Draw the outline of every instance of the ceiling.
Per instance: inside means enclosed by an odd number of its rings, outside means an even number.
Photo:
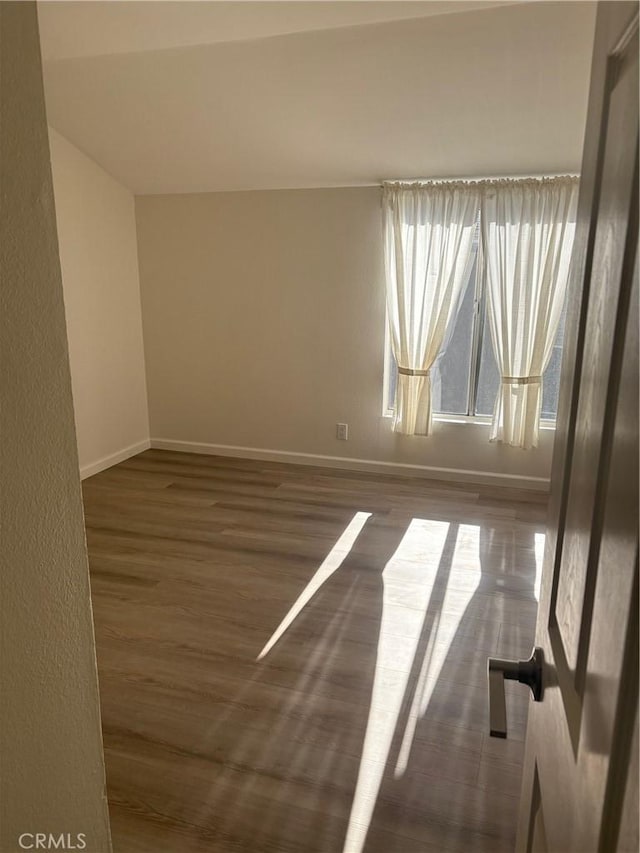
[[[388,178],[534,174],[577,170],[580,164],[596,5],[585,2],[480,3],[476,2],[263,2],[49,2],[38,4],[49,123],[135,193],[171,193],[374,184]]]
[[[307,2],[260,0],[219,0],[212,2],[205,0],[132,0],[125,2],[110,0],[40,0],[38,6],[43,60],[65,59],[245,40],[317,30],[460,12],[509,4],[518,0],[404,0],[354,0],[311,0]]]

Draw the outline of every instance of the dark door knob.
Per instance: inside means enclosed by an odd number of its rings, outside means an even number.
[[[490,736],[506,738],[507,734],[506,709],[504,683],[505,679],[515,680],[530,687],[534,701],[542,701],[544,691],[543,684],[543,676],[544,656],[542,648],[536,647],[527,661],[507,660],[496,658],[488,658],[488,675]]]

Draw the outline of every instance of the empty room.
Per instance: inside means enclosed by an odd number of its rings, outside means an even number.
[[[636,2],[415,0],[66,2],[0,2],[4,314],[6,535],[3,598],[5,697],[0,853],[56,849],[108,853],[627,853],[638,849],[638,6]]]

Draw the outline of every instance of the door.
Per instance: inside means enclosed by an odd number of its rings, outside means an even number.
[[[557,853],[609,853],[638,849],[633,750],[637,748],[635,730],[638,696],[638,278],[636,257],[638,228],[638,4],[605,2],[599,4],[566,334],[561,393],[552,474],[552,489],[536,640],[543,653],[543,695],[530,705],[517,850]]]

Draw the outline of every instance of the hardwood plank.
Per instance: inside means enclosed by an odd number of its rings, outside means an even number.
[[[536,535],[544,531],[545,496],[526,492],[275,463],[149,450],[83,483],[101,693],[108,789],[115,853],[184,853],[250,851],[257,853],[389,853],[503,851],[512,850],[528,696],[523,687],[507,685],[508,742],[487,738],[486,656],[495,653],[515,658],[531,650],[535,623]]]

